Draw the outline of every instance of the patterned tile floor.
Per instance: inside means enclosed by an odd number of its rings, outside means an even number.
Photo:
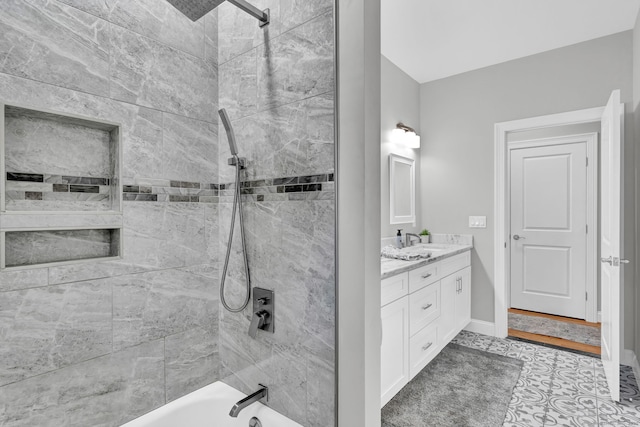
[[[625,366],[621,371],[622,393],[623,403],[617,404],[608,398],[608,388],[600,359],[519,341],[504,339],[463,331],[452,341],[465,346],[519,359],[525,361],[520,378],[514,390],[503,427],[535,427],[558,426],[593,427],[629,427],[640,426],[640,394],[631,368]]]

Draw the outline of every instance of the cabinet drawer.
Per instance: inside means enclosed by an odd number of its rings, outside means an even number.
[[[409,273],[406,272],[401,274],[387,278],[381,281],[381,307],[400,298],[408,294],[409,284]]]
[[[438,281],[440,276],[439,271],[440,267],[440,263],[436,263],[418,268],[409,272],[409,292],[414,292],[427,286],[433,283]]]
[[[440,262],[440,277],[445,277],[470,265],[470,250],[461,254],[456,255],[450,258],[444,260]]]
[[[438,322],[436,321],[420,331],[410,339],[410,378],[412,378],[416,375],[437,355],[439,350],[438,339]]]
[[[418,332],[434,320],[440,316],[441,307],[440,300],[440,282],[436,282],[414,293],[410,294],[409,298],[410,310],[410,332],[412,336]]]

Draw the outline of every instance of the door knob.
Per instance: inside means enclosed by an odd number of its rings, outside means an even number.
[[[625,264],[631,263],[630,262],[630,261],[626,259],[620,259],[620,261],[618,262]]]
[[[516,233],[514,236],[513,234],[513,239],[516,240],[525,239],[525,237],[517,235]]]
[[[611,265],[612,265],[613,261],[612,257],[610,256],[607,258],[601,258],[601,262],[603,263],[607,263]]]

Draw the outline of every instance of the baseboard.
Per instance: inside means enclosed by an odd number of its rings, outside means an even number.
[[[640,378],[640,365],[636,355],[633,350],[625,349],[621,356],[621,364],[632,367],[634,374],[636,378]]]
[[[479,333],[485,335],[491,336],[495,336],[495,323],[475,319],[471,319],[470,323],[464,329],[470,332]]]

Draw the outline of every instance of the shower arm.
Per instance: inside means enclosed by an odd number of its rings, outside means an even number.
[[[270,12],[268,8],[262,11],[244,0],[227,0],[228,2],[233,4],[245,12],[254,17],[260,21],[259,26],[262,27],[268,25],[270,22]]]

